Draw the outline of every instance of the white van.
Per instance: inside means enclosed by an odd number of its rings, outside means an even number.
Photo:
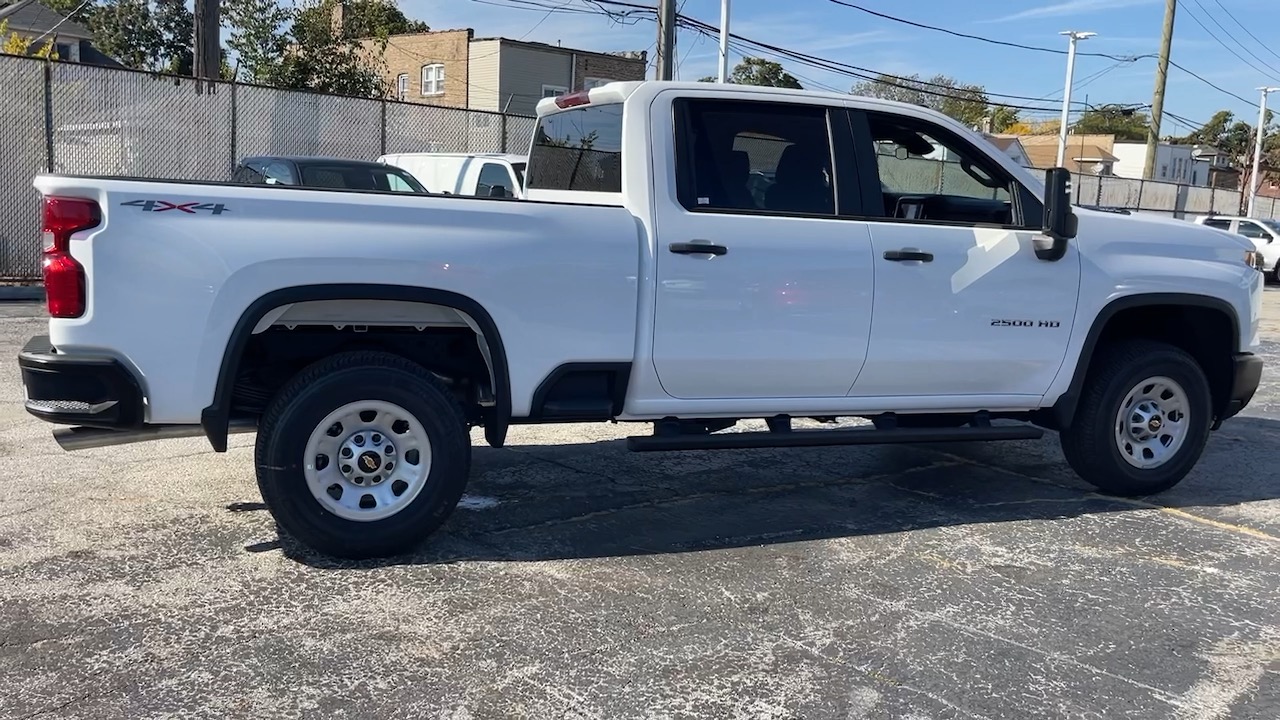
[[[499,153],[401,153],[384,155],[378,158],[379,162],[405,169],[431,192],[463,195],[523,198],[524,173],[527,162],[527,155]]]

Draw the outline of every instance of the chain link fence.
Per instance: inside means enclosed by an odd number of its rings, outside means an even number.
[[[1079,205],[1157,214],[1179,219],[1190,220],[1198,215],[1218,214],[1223,215],[1238,215],[1246,211],[1247,198],[1241,190],[1184,185],[1147,180],[1073,173],[1075,201]],[[1254,216],[1264,218],[1280,217],[1280,203],[1274,199],[1259,196],[1257,200]]]
[[[0,87],[4,87],[4,102],[0,104],[0,161],[12,179],[8,190],[0,196],[0,280],[36,280],[40,276],[39,195],[29,181],[43,172],[188,180],[228,180],[239,158],[254,155],[323,156],[370,160],[392,152],[526,152],[536,121],[530,117],[398,102],[336,96],[221,82],[198,82],[187,78],[0,54]]]

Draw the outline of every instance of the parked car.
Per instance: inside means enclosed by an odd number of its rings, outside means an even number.
[[[233,173],[232,182],[242,184],[286,185],[303,187],[426,194],[428,189],[411,174],[399,168],[376,162],[335,158],[311,157],[261,156],[244,158]]]
[[[1199,215],[1192,219],[1194,223],[1234,233],[1248,238],[1258,251],[1260,262],[1259,269],[1267,275],[1268,279],[1280,283],[1280,249],[1280,220],[1220,215]]]
[[[380,156],[377,161],[407,170],[421,182],[439,192],[462,195],[515,198],[522,197],[527,155],[496,153],[399,153]]]
[[[924,107],[845,95],[733,84],[632,82],[541,100],[526,178],[527,201],[496,202],[444,195],[355,194],[172,181],[41,175],[48,328],[19,354],[27,411],[51,423],[79,426],[54,432],[65,449],[202,433],[222,453],[233,430],[257,431],[254,466],[264,501],[283,532],[330,556],[371,557],[409,551],[439,527],[458,503],[470,475],[473,426],[498,448],[514,423],[652,422],[653,432],[628,439],[631,451],[802,447],[882,443],[1029,440],[1056,429],[1069,466],[1105,493],[1143,497],[1172,488],[1197,464],[1210,434],[1251,402],[1261,377],[1259,322],[1264,280],[1252,267],[1256,250],[1242,238],[1177,220],[1072,208],[1070,172],[1057,167],[1039,179],[959,122]],[[911,170],[939,147],[958,162],[941,195],[934,173]],[[792,419],[871,418],[869,426],[793,430]],[[768,431],[718,432],[752,417],[765,420]],[[762,193],[750,193],[751,170],[769,171]],[[878,157],[877,143],[903,149]]]

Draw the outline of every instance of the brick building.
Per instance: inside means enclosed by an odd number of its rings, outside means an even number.
[[[381,59],[390,97],[411,102],[530,115],[539,99],[615,81],[644,80],[647,68],[647,51],[604,53],[501,38],[476,38],[471,28],[389,36]],[[372,50],[378,42],[370,40],[366,46]]]

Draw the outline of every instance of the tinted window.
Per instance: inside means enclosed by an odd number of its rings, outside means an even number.
[[[334,165],[307,165],[302,168],[302,184],[306,186],[372,191],[417,192],[426,192],[422,185],[403,172],[395,169],[380,167]]]
[[[1254,223],[1243,220],[1239,222],[1237,233],[1246,237],[1256,239],[1269,238],[1270,236],[1262,227]]]
[[[867,150],[875,157],[884,204],[884,215],[891,218],[949,223],[1010,225],[1014,222],[1011,195],[1012,184],[996,162],[979,150],[930,123],[901,116],[869,113],[868,118],[873,146]]]
[[[243,184],[259,184],[263,182],[263,177],[260,172],[249,166],[245,165],[241,165],[234,172],[232,178],[232,182]]]
[[[278,161],[269,164],[266,168],[264,172],[265,181],[269,184],[296,184],[296,179],[290,166],[286,163]]]
[[[505,166],[494,163],[485,163],[480,170],[477,183],[476,194],[480,196],[489,196],[512,197],[510,175]],[[501,191],[501,195],[496,195],[493,189],[498,187]]]
[[[1231,222],[1229,219],[1207,219],[1203,224],[1209,227],[1226,230],[1229,230]]]
[[[525,180],[524,176],[526,168],[526,163],[513,163],[511,166],[515,173],[518,184],[523,187]]]
[[[676,160],[681,205],[689,209],[717,209],[829,215],[835,214],[835,192],[827,113],[825,108],[763,102],[694,100],[681,105],[679,126],[683,129]]]
[[[623,106],[618,104],[584,106],[542,117],[536,130],[530,158],[527,182],[528,187],[541,189],[604,192],[622,192],[622,154],[621,150]]]

